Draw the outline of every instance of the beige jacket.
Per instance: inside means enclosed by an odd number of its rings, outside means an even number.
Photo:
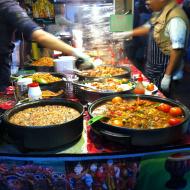
[[[154,26],[153,36],[158,46],[164,54],[169,55],[172,48],[171,46],[171,42],[169,36],[165,36],[164,32],[168,22],[173,18],[175,17],[179,17],[185,21],[187,27],[187,31],[189,31],[189,21],[185,13],[182,9],[183,8],[179,7],[177,3],[173,0],[171,0],[169,4],[167,4],[159,15],[160,16],[155,16],[151,18],[151,22]]]

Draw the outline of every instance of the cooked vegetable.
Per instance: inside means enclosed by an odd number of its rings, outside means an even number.
[[[115,119],[114,121],[113,119],[111,124],[115,126],[123,127],[124,126],[123,121],[119,119]]]
[[[168,122],[171,126],[180,124],[180,122],[181,124],[183,120],[180,118],[170,118]]]
[[[170,110],[171,106],[167,104],[163,103],[161,103],[158,107],[157,105],[157,109],[166,113],[168,113]]]
[[[152,91],[154,90],[154,84],[153,83],[149,83],[146,88],[147,90]]]
[[[117,96],[112,99],[112,103],[122,103],[123,99],[121,97]]]
[[[169,112],[171,112],[169,113],[173,116],[177,116],[182,115],[183,112],[182,111],[180,107],[172,107]]]
[[[41,78],[37,79],[36,78],[36,82],[38,82],[42,84],[47,84],[47,81],[45,79]]]

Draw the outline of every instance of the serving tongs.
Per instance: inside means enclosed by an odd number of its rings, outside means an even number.
[[[99,90],[95,87],[87,85],[81,83],[73,82],[73,84],[78,86],[81,87],[90,88],[88,89],[97,90],[97,91]]]
[[[102,92],[103,93],[114,93],[114,91],[110,90],[102,90],[98,89],[95,87],[87,85],[80,83],[73,82],[73,84],[78,86],[81,87],[87,88],[100,93]]]
[[[83,72],[83,71],[76,69],[72,69],[72,71],[76,72],[74,73],[82,74]]]
[[[84,75],[89,73],[86,71],[85,73],[85,70],[83,70],[73,69],[72,72],[73,70],[76,74],[80,75]]]

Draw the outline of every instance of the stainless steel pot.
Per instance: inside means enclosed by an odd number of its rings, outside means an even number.
[[[92,102],[103,97],[114,95],[127,94],[133,93],[132,92],[133,88],[134,90],[135,85],[132,86],[131,89],[126,90],[117,92],[109,91],[98,91],[91,89],[93,90],[86,88],[81,88],[81,84],[82,86],[86,86],[83,84],[87,84],[90,83],[94,81],[95,82],[105,80],[103,79],[97,80],[97,79],[95,80],[89,80],[79,81],[73,84],[75,88],[74,89],[75,96],[80,99],[81,102],[86,103]],[[130,82],[133,83],[133,81]]]

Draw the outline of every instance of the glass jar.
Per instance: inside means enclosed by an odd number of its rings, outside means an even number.
[[[27,97],[24,96],[27,95],[28,89],[28,84],[32,83],[32,78],[21,78],[15,83],[16,91],[16,96],[18,101],[23,99]]]

